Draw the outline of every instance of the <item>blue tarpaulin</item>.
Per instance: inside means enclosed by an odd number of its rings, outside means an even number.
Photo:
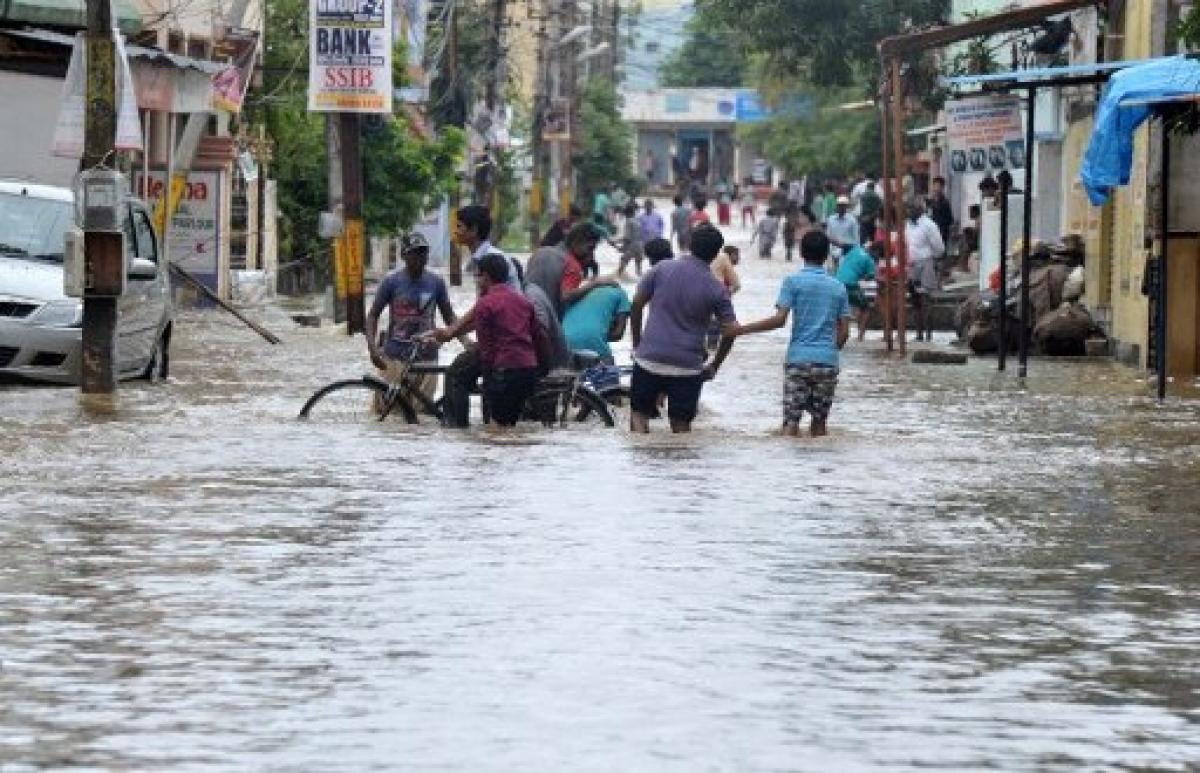
[[[1106,203],[1114,187],[1129,184],[1132,165],[1134,136],[1137,129],[1151,114],[1153,100],[1200,94],[1200,61],[1181,56],[1164,58],[1124,69],[1113,76],[1104,91],[1097,112],[1093,133],[1080,170],[1080,178],[1093,205],[1099,206]]]

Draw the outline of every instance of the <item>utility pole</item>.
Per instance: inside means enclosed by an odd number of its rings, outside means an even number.
[[[532,126],[531,146],[533,170],[529,206],[530,236],[530,248],[531,252],[536,250],[540,241],[541,219],[544,209],[544,188],[546,177],[546,162],[542,136],[545,128],[545,118],[548,107],[547,78],[547,17],[544,11],[538,15],[536,63],[536,72],[534,86],[534,108]]]
[[[462,260],[462,246],[455,241],[457,214],[459,206],[462,186],[458,185],[452,195],[450,204],[451,242],[449,261],[449,277],[451,285],[457,287],[463,285]],[[453,92],[459,88],[458,77],[458,8],[456,3],[451,5],[448,14],[447,50],[448,70],[452,98],[457,99]],[[467,170],[471,167],[470,151],[469,144],[465,153]]]
[[[121,231],[86,230],[84,238],[85,250],[82,343],[82,366],[81,389],[84,394],[111,394],[116,388],[115,356],[118,315],[118,295],[124,279],[124,237]],[[87,0],[86,70],[87,76],[86,89],[85,144],[80,171],[85,171],[104,164],[113,152],[116,128],[116,67],[111,5],[109,0]]]
[[[337,114],[327,113],[325,117],[325,131],[327,160],[328,200],[328,211],[343,220],[343,229],[332,239],[331,246],[332,250],[331,259],[333,272],[334,288],[333,319],[336,324],[346,320],[347,308],[348,278],[346,269],[344,216],[343,209],[343,194],[341,148],[341,137]]]
[[[347,282],[346,303],[347,331],[349,335],[365,332],[364,272],[365,233],[362,210],[364,195],[363,160],[361,141],[361,113],[339,113],[338,118],[338,131],[340,140],[342,189],[344,261]]]

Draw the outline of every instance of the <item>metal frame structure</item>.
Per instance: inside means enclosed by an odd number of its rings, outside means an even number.
[[[973,38],[1035,26],[1049,17],[1100,4],[1100,0],[1045,0],[1032,5],[959,24],[912,32],[885,38],[877,45],[883,70],[881,94],[883,170],[888,169],[889,141],[893,149],[895,170],[897,174],[904,155],[905,115],[903,81],[901,66],[905,57],[933,48],[939,48]],[[899,350],[902,356],[906,354],[906,303],[903,293],[907,276],[907,248],[904,231],[904,203],[893,191],[890,178],[884,177],[885,223],[896,232],[895,248],[898,264],[897,277],[888,283],[889,301],[895,299],[898,309]],[[1031,118],[1027,138],[1032,139],[1032,108],[1034,91],[1039,84],[1028,85]],[[1032,179],[1033,157],[1031,145],[1026,144],[1027,176]],[[1021,376],[1025,376],[1025,351],[1023,347]],[[1027,192],[1026,211],[1031,210],[1031,200]],[[1009,83],[1005,91],[1020,88]],[[891,351],[891,336],[885,336]],[[1029,220],[1027,216],[1025,228],[1028,233]]]

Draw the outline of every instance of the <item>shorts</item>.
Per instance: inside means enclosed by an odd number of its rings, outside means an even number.
[[[660,395],[666,395],[668,418],[673,421],[689,423],[695,419],[705,378],[700,374],[689,376],[664,376],[652,373],[635,364],[631,380],[631,391],[630,405],[633,412],[650,417],[657,416],[657,402]]]
[[[856,283],[852,285],[846,285],[847,293],[850,306],[856,309],[863,310],[870,308],[870,304],[867,299],[860,285]]]
[[[813,420],[823,422],[827,419],[832,407],[838,381],[839,369],[832,366],[809,363],[787,364],[785,370],[783,405],[784,423],[790,425],[798,425],[806,412]]]

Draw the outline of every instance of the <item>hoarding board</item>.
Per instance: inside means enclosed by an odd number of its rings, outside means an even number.
[[[949,148],[950,170],[956,174],[989,172],[994,174],[1006,169],[1013,171],[1024,169],[1026,163],[1020,98],[1007,96],[993,96],[950,101],[946,106],[947,143]]]
[[[340,112],[390,114],[392,110],[393,89],[392,82],[392,4],[390,0],[310,0],[310,55],[308,109],[313,112]]]

